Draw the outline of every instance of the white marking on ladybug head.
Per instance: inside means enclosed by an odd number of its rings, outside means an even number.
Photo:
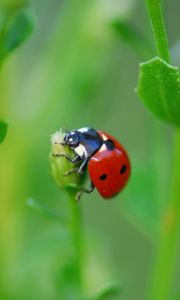
[[[102,134],[102,137],[103,141],[109,140],[108,139],[108,137],[104,134]]]
[[[75,152],[78,156],[83,157],[87,157],[87,152],[85,146],[84,147],[81,143],[75,148],[74,149]]]
[[[108,150],[107,149],[106,144],[103,144],[99,150],[101,152]]]

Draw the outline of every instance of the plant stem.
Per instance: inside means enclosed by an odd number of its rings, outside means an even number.
[[[163,219],[161,235],[155,263],[154,273],[151,291],[150,295],[150,299],[155,300],[164,300],[168,299],[169,294],[173,275],[174,266],[176,255],[176,244],[178,235],[178,231],[180,227],[180,175],[179,171],[180,161],[180,131],[176,131],[174,139],[174,156],[172,176],[171,191],[167,209]]]
[[[164,24],[162,13],[160,0],[146,0],[147,2],[150,17],[153,33],[155,42],[158,55],[161,58],[167,62],[171,61],[170,60],[169,50],[168,45],[168,41]]]
[[[153,278],[152,285],[150,293],[150,300],[165,300],[169,298],[169,296],[173,275],[174,267],[176,255],[176,247],[178,231],[180,224],[180,175],[179,171],[180,161],[180,131],[176,130],[174,138],[174,148],[173,161],[172,178],[170,195],[167,208],[162,218],[160,239],[157,251],[156,256],[155,264],[153,272]],[[150,16],[153,33],[158,54],[162,59],[168,62],[170,61],[170,57],[169,53],[168,42],[163,19],[161,8],[160,0],[147,0],[147,3]]]
[[[71,223],[72,237],[73,241],[75,258],[76,272],[77,280],[80,284],[79,285],[80,291],[82,287],[82,273],[83,255],[83,251],[82,247],[83,243],[82,238],[82,217],[80,203],[76,203],[75,200],[75,196],[73,192],[70,197],[71,215]]]

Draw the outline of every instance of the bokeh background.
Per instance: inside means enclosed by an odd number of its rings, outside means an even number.
[[[130,182],[126,189],[112,201],[103,201],[96,191],[89,195],[84,195],[81,201],[85,238],[85,246],[87,259],[84,268],[84,288],[88,294],[94,294],[99,287],[117,281],[122,287],[121,293],[108,299],[138,300],[147,298],[154,248],[158,234],[160,217],[166,204],[171,166],[171,131],[147,112],[135,93],[138,77],[139,62],[147,60],[155,55],[151,29],[146,9],[145,1],[131,0],[50,0],[32,0],[30,6],[34,12],[36,24],[32,36],[4,62],[0,76],[0,117],[8,121],[9,125],[8,135],[0,149],[0,299],[37,300],[76,299],[71,290],[71,274],[64,275],[64,265],[68,263],[72,250],[72,246],[68,231],[61,223],[39,213],[27,205],[27,198],[36,199],[40,204],[68,216],[69,208],[67,196],[55,186],[49,174],[50,135],[61,127],[70,129],[89,126],[106,131],[118,138],[128,151],[132,162],[132,174]],[[178,65],[178,44],[174,47],[179,37],[179,19],[180,3],[176,0],[164,1],[165,22],[173,55],[172,62]],[[179,292],[178,270],[180,266],[180,261],[174,279],[173,296]]]

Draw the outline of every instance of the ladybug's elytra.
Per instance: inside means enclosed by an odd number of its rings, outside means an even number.
[[[96,188],[103,198],[110,198],[114,196],[119,192],[120,192],[127,182],[130,174],[130,163],[129,159],[125,150],[122,146],[115,138],[104,132],[95,130],[89,127],[87,127],[74,130],[72,130],[66,133],[62,145],[67,145],[73,150],[76,155],[73,159],[65,154],[55,154],[55,156],[65,156],[67,160],[71,162],[76,165],[81,162],[80,167],[70,170],[67,175],[76,172],[79,174],[83,174],[88,166],[88,170],[91,182],[91,185],[89,189],[83,189],[78,193],[77,198],[80,198],[82,192],[91,193],[96,186]]]

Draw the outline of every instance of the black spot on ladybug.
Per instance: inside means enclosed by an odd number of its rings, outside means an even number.
[[[126,172],[127,168],[127,166],[125,165],[123,165],[120,170],[120,175],[122,175]]]
[[[109,140],[111,139],[107,140],[104,142],[107,148],[107,150],[111,151],[114,150],[115,146],[115,143],[111,140]]]
[[[105,180],[107,178],[107,174],[103,173],[105,174],[103,174],[98,178],[101,180]]]

